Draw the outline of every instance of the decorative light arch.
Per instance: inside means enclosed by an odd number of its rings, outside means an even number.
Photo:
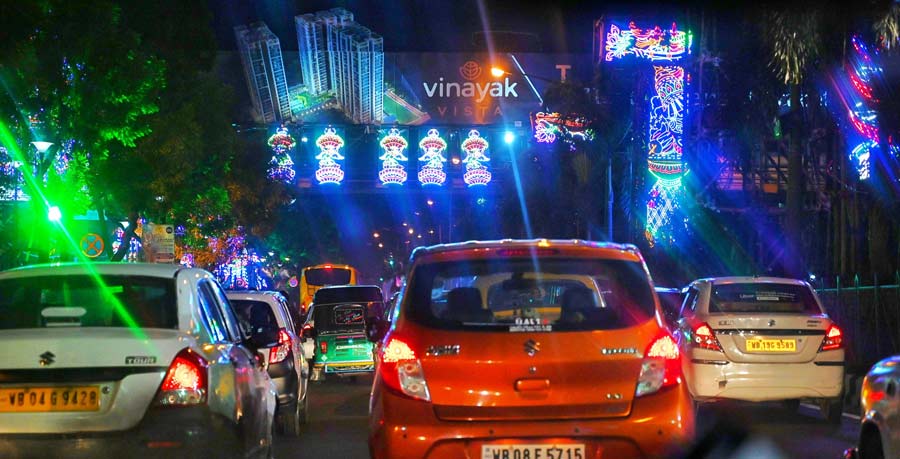
[[[630,22],[625,28],[611,22],[605,32],[602,59],[607,62],[623,60],[642,60],[651,62],[654,74],[654,93],[650,100],[649,114],[648,169],[656,179],[649,193],[645,234],[650,244],[674,242],[672,218],[678,208],[683,194],[682,177],[686,170],[682,161],[683,149],[683,133],[685,109],[685,68],[676,64],[691,54],[692,32],[678,30],[675,23],[668,30],[657,26],[643,29]]]
[[[418,178],[421,185],[441,186],[446,182],[447,175],[444,169],[444,164],[448,160],[442,155],[447,147],[447,142],[441,137],[437,129],[430,129],[425,137],[423,137],[419,143],[419,147],[422,151],[422,155],[418,159],[420,165],[418,174]]]
[[[378,174],[379,178],[384,185],[394,184],[401,185],[406,182],[408,175],[404,164],[409,160],[403,153],[408,146],[408,142],[403,136],[398,128],[391,128],[385,136],[381,139],[380,144],[385,153],[379,158],[382,162],[381,168]]]
[[[341,155],[339,150],[343,147],[345,143],[342,137],[338,135],[333,127],[330,126],[325,129],[323,134],[316,139],[316,145],[320,148],[320,153],[315,157],[319,162],[318,168],[315,172],[315,176],[319,184],[339,184],[343,181],[345,173],[342,167],[345,158]]]
[[[493,178],[488,166],[490,158],[485,154],[489,147],[488,141],[481,136],[478,130],[473,129],[469,131],[468,136],[461,144],[461,149],[466,153],[462,162],[466,165],[466,171],[463,177],[464,182],[470,187],[487,185]]]

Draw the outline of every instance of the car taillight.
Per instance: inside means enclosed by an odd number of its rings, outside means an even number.
[[[328,351],[328,343],[325,341],[320,341],[320,347],[321,353],[326,354]]]
[[[670,387],[681,383],[682,376],[679,351],[675,341],[669,334],[664,334],[655,339],[648,347],[645,353],[635,393],[636,397],[653,394],[666,387]]]
[[[189,348],[185,348],[177,354],[168,369],[156,396],[155,405],[172,406],[194,405],[204,403],[206,399],[208,386],[207,361],[201,356]]]
[[[411,398],[430,402],[430,393],[426,382],[421,364],[414,352],[408,344],[399,338],[391,337],[382,349],[379,356],[379,371],[386,386]]]
[[[270,347],[268,360],[270,364],[275,364],[284,361],[290,352],[292,343],[290,336],[285,329],[280,329],[278,334],[279,340],[278,346],[271,348]]]
[[[313,328],[312,324],[308,323],[305,323],[301,329],[301,336],[305,336],[303,337],[309,336],[310,332]]]
[[[712,329],[705,323],[701,323],[693,329],[693,343],[700,348],[716,351],[723,351]]]
[[[819,350],[820,351],[836,350],[842,347],[843,336],[842,332],[838,326],[831,324],[827,331],[825,338],[822,343]]]

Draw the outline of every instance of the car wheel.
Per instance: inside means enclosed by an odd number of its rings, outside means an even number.
[[[298,418],[301,425],[308,424],[309,420],[309,408],[308,393],[308,389],[304,396],[300,405],[299,414]]]
[[[860,441],[859,453],[858,458],[861,459],[884,459],[884,453],[879,432],[876,429],[866,430]]]
[[[800,404],[800,399],[788,399],[786,400],[782,400],[781,403],[785,410],[792,412],[798,412]]]
[[[291,405],[286,406],[284,411],[278,418],[279,431],[287,436],[296,437],[300,435],[302,414],[301,409],[304,402],[296,402]]]
[[[839,397],[834,399],[824,399],[820,400],[820,412],[828,424],[835,425],[841,425],[842,420],[843,399]]]

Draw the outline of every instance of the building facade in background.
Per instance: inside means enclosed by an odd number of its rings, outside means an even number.
[[[258,22],[245,26],[235,27],[235,35],[252,103],[258,119],[266,123],[287,121],[293,118],[289,97],[288,87],[279,39],[264,23]]]

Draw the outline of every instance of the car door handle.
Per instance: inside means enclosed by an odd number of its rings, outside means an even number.
[[[515,390],[520,392],[527,391],[538,391],[549,390],[550,386],[550,382],[549,379],[524,378],[522,379],[518,379],[515,383]]]

